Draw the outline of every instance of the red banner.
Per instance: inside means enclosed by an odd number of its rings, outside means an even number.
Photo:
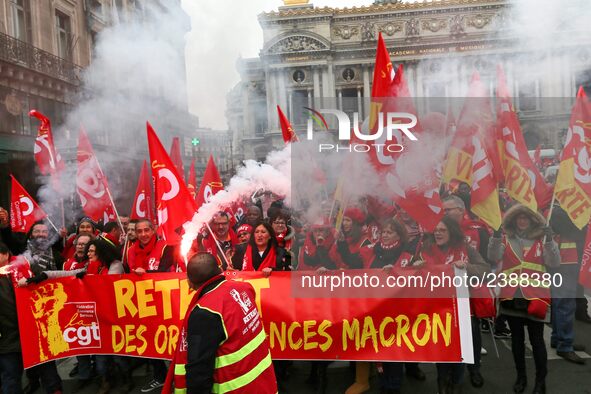
[[[453,297],[445,298],[409,298],[395,298],[403,289],[390,289],[380,298],[296,298],[297,293],[294,285],[303,273],[274,272],[268,279],[256,272],[231,272],[233,279],[250,281],[257,293],[256,301],[262,316],[272,353],[275,359],[457,362],[471,362],[472,358],[470,323],[467,299]],[[170,359],[179,337],[179,327],[192,296],[184,274],[166,273],[167,274],[88,276],[81,280],[73,277],[47,281],[39,285],[16,289],[17,302],[23,359],[25,368],[50,360],[85,354],[114,354],[152,358]],[[376,274],[377,270],[355,271],[354,275],[362,277],[363,273]],[[318,274],[309,271],[310,277],[320,278]]]

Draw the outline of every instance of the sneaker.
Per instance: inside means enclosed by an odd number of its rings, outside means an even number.
[[[163,387],[164,384],[161,382],[155,379],[154,379],[148,383],[148,384],[141,388],[141,392],[144,393],[151,392],[160,388]]]
[[[481,331],[484,332],[490,332],[490,323],[489,325],[490,319],[481,319]]]
[[[509,329],[503,328],[499,328],[494,331],[494,337],[498,339],[510,339],[511,337],[511,333]]]
[[[487,350],[483,347],[481,347],[481,355],[486,355],[488,354]]]

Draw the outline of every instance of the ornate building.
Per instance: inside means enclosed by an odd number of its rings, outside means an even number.
[[[302,131],[307,120],[302,107],[306,106],[320,108],[330,102],[346,112],[357,112],[366,117],[370,98],[377,35],[381,31],[394,64],[404,63],[406,77],[414,97],[440,97],[444,99],[428,101],[426,110],[445,112],[453,97],[463,97],[473,71],[479,71],[482,80],[494,94],[497,62],[503,64],[524,126],[528,143],[534,146],[539,142],[549,147],[559,147],[570,108],[568,100],[552,109],[553,123],[543,115],[544,97],[574,97],[578,85],[591,86],[591,62],[590,39],[566,57],[558,47],[552,57],[542,61],[542,67],[528,67],[519,56],[527,56],[529,49],[522,46],[512,21],[512,9],[506,0],[448,0],[413,2],[378,0],[368,6],[348,8],[316,8],[307,1],[291,0],[277,10],[259,15],[259,22],[263,30],[264,43],[258,58],[240,59],[237,64],[242,79],[228,95],[227,123],[234,134],[235,157],[263,159],[271,149],[283,144],[275,105],[281,105],[297,131]]]
[[[6,206],[9,198],[8,173],[14,173],[33,196],[39,186],[37,167],[33,159],[33,147],[39,121],[28,116],[29,109],[36,108],[51,119],[59,151],[66,161],[75,166],[77,141],[76,130],[69,131],[61,129],[68,114],[80,98],[91,97],[95,93],[83,84],[82,73],[94,60],[94,48],[101,31],[112,24],[124,24],[138,19],[143,22],[150,12],[164,10],[170,0],[0,0],[0,191],[0,206]],[[128,210],[133,198],[133,189],[129,187],[130,179],[137,179],[144,155],[140,155],[121,142],[121,135],[131,132],[111,129],[107,130],[92,130],[91,140],[97,153],[108,152],[122,161],[110,167],[121,169],[109,177],[112,189],[126,191],[116,196],[116,202],[122,211]],[[169,146],[173,135],[191,135],[198,125],[198,119],[188,113],[186,97],[179,97],[176,103],[165,102],[160,96],[147,98],[159,105],[166,115],[154,120],[165,145]],[[137,114],[137,131],[145,133],[145,114]],[[71,210],[76,210],[79,204],[77,196],[71,196]],[[188,31],[190,27],[189,18],[185,15],[182,28]],[[184,55],[184,43],[181,35],[178,41],[182,47],[177,51]],[[187,168],[191,157],[184,157]]]

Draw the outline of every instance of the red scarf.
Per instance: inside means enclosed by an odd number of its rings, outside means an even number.
[[[450,264],[456,261],[461,261],[468,262],[468,257],[465,245],[453,248],[447,248],[446,250],[442,250],[441,248],[434,244],[426,253],[422,254],[423,259],[427,266],[435,264]]]
[[[135,262],[136,266],[133,268],[138,268],[140,267],[148,271],[147,262],[147,257],[153,250],[156,246],[157,242],[157,237],[153,236],[148,243],[143,247],[140,242],[137,242],[135,248]]]
[[[98,260],[92,262],[88,262],[86,274],[93,274],[95,275],[100,274],[107,274],[108,272],[108,267],[106,267],[103,263]]]
[[[266,256],[256,271],[261,271],[265,268],[276,268],[276,248],[270,245]],[[258,253],[258,247],[254,252],[250,244],[249,244],[246,249],[244,256],[243,261],[242,271],[255,271],[253,263],[253,252]]]

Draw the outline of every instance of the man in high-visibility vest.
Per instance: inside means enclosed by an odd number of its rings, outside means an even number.
[[[255,300],[255,292],[252,286],[245,282],[226,280],[214,256],[208,253],[198,253],[190,259],[187,268],[187,275],[190,285],[196,292],[187,311],[180,339],[162,393],[174,393],[246,393],[275,394],[278,390],[269,347]]]

